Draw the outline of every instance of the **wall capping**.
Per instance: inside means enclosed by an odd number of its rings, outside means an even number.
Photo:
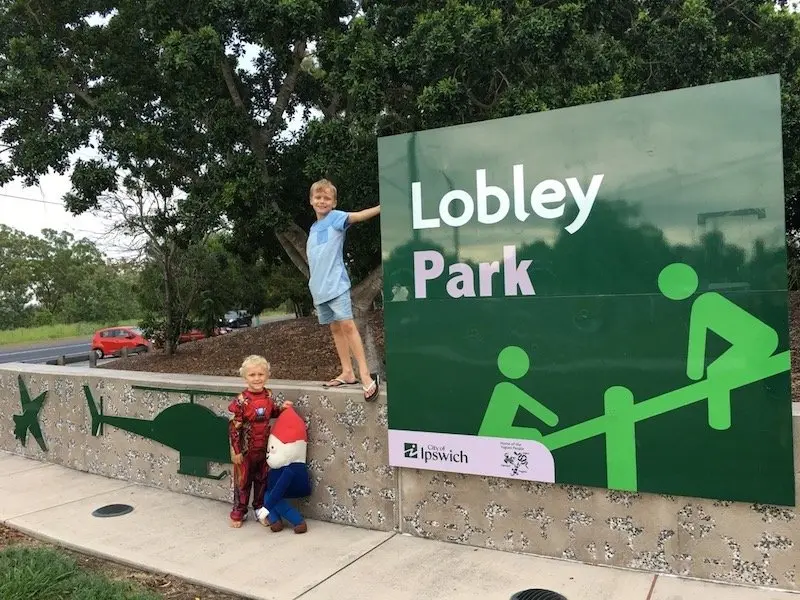
[[[135,371],[100,368],[48,365],[25,363],[1,363],[0,371],[45,376],[93,377],[121,381],[129,381],[133,379],[143,384],[155,384],[177,388],[201,385],[215,391],[241,391],[245,387],[241,378],[233,376],[217,376],[176,373],[158,373],[143,371]],[[270,379],[268,387],[293,392],[310,392],[318,389],[321,395],[359,397],[364,401],[361,386],[355,386],[344,388],[323,388],[320,381]],[[386,383],[381,383],[380,399],[386,401]]]

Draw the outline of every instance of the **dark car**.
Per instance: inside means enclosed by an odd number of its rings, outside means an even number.
[[[252,326],[252,321],[253,317],[245,310],[233,310],[227,312],[221,320],[220,325],[224,327],[235,328],[248,327]]]

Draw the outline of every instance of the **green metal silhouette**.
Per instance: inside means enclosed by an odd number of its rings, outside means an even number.
[[[14,431],[15,438],[19,440],[24,447],[26,444],[28,430],[32,435],[44,453],[48,451],[38,419],[41,408],[46,398],[47,390],[44,391],[31,401],[30,395],[21,375],[18,375],[18,383],[20,394],[20,400],[23,412],[22,415],[12,415],[15,424]]]
[[[628,388],[617,386],[609,387],[604,394],[604,414],[600,416],[546,435],[535,428],[513,426],[513,422],[521,406],[551,427],[559,418],[512,384],[503,381],[494,388],[478,435],[539,441],[552,451],[602,435],[606,437],[607,482],[609,488],[637,491],[636,437],[635,424],[707,399],[709,412],[709,426],[720,431],[731,427],[730,391],[790,370],[790,354],[788,350],[775,355],[779,337],[772,328],[716,292],[705,292],[695,299],[690,314],[687,362],[687,376],[697,382],[637,403]],[[691,267],[682,263],[675,263],[663,268],[658,279],[659,290],[669,299],[684,300],[696,293],[698,285],[697,273]],[[498,366],[502,374],[509,378],[518,379],[528,372],[529,360],[523,349],[511,346],[502,350],[498,358]],[[731,347],[705,368],[705,343],[708,330],[731,342]]]
[[[194,403],[193,394],[214,395],[229,397],[233,394],[198,390],[189,390],[165,388],[145,388],[141,386],[132,386],[136,389],[147,389],[166,392],[189,393],[192,399],[189,403],[176,404],[166,408],[152,420],[103,415],[103,399],[101,395],[99,408],[88,385],[83,387],[91,417],[92,436],[103,435],[103,425],[108,425],[133,433],[175,449],[179,452],[179,466],[178,473],[216,480],[220,480],[229,474],[227,470],[218,475],[211,475],[209,471],[209,462],[230,464],[231,460],[228,436],[228,420],[215,414],[210,409]]]
[[[705,292],[694,301],[691,310],[687,360],[687,377],[698,382],[707,370],[707,380],[714,383],[708,397],[708,414],[709,426],[718,430],[727,430],[731,425],[730,388],[726,386],[727,377],[737,371],[745,371],[754,382],[760,379],[759,371],[763,361],[773,355],[778,345],[778,336],[776,331],[717,292]],[[697,291],[698,282],[697,273],[689,266],[679,262],[665,267],[659,276],[658,285],[664,295],[673,300],[685,300]],[[707,332],[713,332],[730,343],[731,347],[705,368],[705,357]]]
[[[559,419],[557,415],[513,383],[506,381],[497,384],[494,389],[482,423],[479,432],[479,436],[521,438],[530,439],[541,439],[541,435],[537,430],[513,425],[518,408],[522,407],[551,427],[557,425]],[[501,373],[509,379],[519,379],[528,373],[530,366],[529,356],[523,349],[516,346],[510,346],[503,349],[499,354],[497,364]],[[529,437],[524,434],[535,431],[536,438]]]
[[[606,433],[605,438],[606,446],[607,484],[609,488],[631,491],[637,491],[636,437],[635,422],[632,416],[632,410],[634,406],[634,396],[630,390],[621,386],[612,386],[605,391],[604,398],[605,419]]]

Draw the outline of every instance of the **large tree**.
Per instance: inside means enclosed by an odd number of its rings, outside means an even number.
[[[328,119],[312,125],[308,133],[319,140],[336,139],[326,159],[329,164],[351,160],[353,165],[374,165],[374,136],[422,130],[771,73],[780,73],[782,82],[784,150],[788,225],[791,230],[800,229],[800,208],[796,199],[800,190],[800,16],[769,1],[687,0],[593,0],[571,1],[486,0],[375,0],[364,3],[364,13],[346,31],[330,33],[319,46],[316,59],[320,75],[316,78],[330,104],[320,103]],[[361,154],[351,159],[348,151],[337,159],[335,150],[343,145]],[[359,173],[348,173],[347,181],[361,185]],[[371,171],[369,185],[377,190],[377,179]]]
[[[8,329],[24,326],[28,324],[29,315],[26,309],[33,298],[33,291],[30,284],[33,272],[32,254],[36,243],[36,239],[22,232],[0,224],[0,329]]]
[[[66,299],[75,294],[77,290],[90,276],[98,268],[105,265],[105,258],[95,245],[87,239],[76,240],[72,234],[66,231],[58,232],[51,229],[43,229],[40,238],[35,238],[31,257],[32,275],[30,282],[37,301],[42,308],[55,315],[62,310]]]
[[[0,148],[10,159],[0,177],[21,176],[32,182],[48,169],[67,170],[69,154],[86,143],[95,144],[103,159],[77,162],[72,178],[75,190],[68,203],[75,212],[91,209],[104,192],[118,186],[120,173],[130,173],[159,194],[182,188],[181,219],[202,232],[223,212],[232,221],[240,249],[259,247],[270,261],[289,260],[306,275],[305,230],[311,219],[307,201],[307,183],[326,174],[339,184],[342,208],[360,208],[377,199],[376,136],[426,129],[775,72],[782,74],[787,213],[790,230],[798,227],[797,193],[800,188],[800,36],[797,15],[764,1],[690,0],[593,0],[571,1],[489,0],[372,0],[366,3],[295,0],[231,0],[185,5],[156,0],[150,2],[65,0],[56,6],[37,0],[0,0]],[[358,283],[353,294],[356,311],[366,310],[381,287],[377,223],[370,223],[348,239],[348,261]],[[287,117],[314,108],[318,114],[296,136],[287,130]]]
[[[105,323],[132,317],[139,311],[132,294],[136,271],[133,266],[124,262],[110,262],[92,242],[86,239],[76,240],[72,234],[48,229],[42,230],[41,236],[31,236],[0,224],[0,329],[81,321]]]
[[[205,234],[222,213],[249,232],[262,231],[261,244],[280,244],[290,260],[307,276],[306,234],[293,220],[308,206],[296,201],[304,196],[305,183],[282,178],[279,163],[281,150],[286,144],[287,118],[301,108],[299,90],[314,93],[314,86],[304,85],[309,45],[330,30],[345,29],[347,17],[357,10],[355,2],[298,0],[226,0],[188,5],[160,0],[143,3],[130,0],[66,0],[57,4],[36,0],[1,0],[0,5],[0,143],[7,160],[0,172],[0,184],[18,176],[31,185],[50,169],[64,173],[72,166],[73,192],[66,198],[69,209],[76,213],[96,209],[104,194],[116,192],[127,176],[145,185],[146,191],[167,198],[177,188],[184,192],[179,208],[181,221]],[[74,152],[88,145],[101,157],[69,163]]]

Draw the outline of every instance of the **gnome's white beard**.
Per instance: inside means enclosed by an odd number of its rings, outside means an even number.
[[[307,442],[302,440],[286,443],[281,442],[276,436],[270,435],[268,443],[268,451],[267,462],[270,468],[275,469],[281,468],[293,463],[306,463]]]

